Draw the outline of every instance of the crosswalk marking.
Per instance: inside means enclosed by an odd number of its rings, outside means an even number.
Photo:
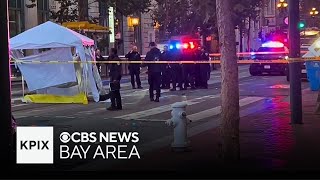
[[[11,103],[13,103],[17,101],[18,101],[22,102],[23,98],[21,97],[17,97],[19,98],[13,98],[11,99]]]
[[[221,106],[218,106],[213,108],[201,111],[200,112],[188,115],[187,118],[193,122],[195,122],[201,120],[218,115],[221,113]],[[264,97],[245,97],[247,98],[240,99],[239,104],[240,107],[242,107],[259,101],[264,99]],[[153,120],[154,119],[145,119],[140,118],[134,120],[149,121],[166,121],[170,119],[165,120],[161,120],[157,119]]]
[[[13,104],[12,107],[20,107],[30,105],[28,104]]]
[[[187,116],[188,118],[194,122],[197,121],[214,116],[219,115],[221,112],[221,106],[220,106],[213,108],[209,109],[193,114]],[[248,97],[241,99],[239,102],[240,107],[248,105],[261,100],[265,98],[262,97]]]
[[[105,106],[104,108],[96,108],[91,110],[85,111],[81,111],[76,114],[92,114],[96,112],[102,111],[106,111],[106,110]]]
[[[171,105],[163,105],[165,106],[161,106],[147,110],[141,111],[126,115],[115,117],[116,118],[128,120],[134,119],[138,119],[154,115],[166,112],[171,110]],[[196,98],[189,100],[186,101],[187,105],[189,106],[201,103],[202,102],[207,101],[204,99],[208,98],[212,98],[211,97],[217,98],[220,97],[220,94],[216,95],[213,95],[205,96],[198,98]]]

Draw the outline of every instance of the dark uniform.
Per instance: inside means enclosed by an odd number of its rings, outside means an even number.
[[[108,108],[108,110],[121,110],[122,108],[122,104],[120,92],[120,82],[122,75],[122,71],[121,64],[109,64],[109,68],[110,70],[109,74],[110,78],[110,84],[111,94],[110,92],[111,98],[111,107]],[[119,55],[110,55],[108,58],[109,61],[118,61],[122,60],[117,56]]]
[[[171,68],[170,64],[162,64],[161,81],[162,86],[160,87],[163,89],[170,89],[170,80],[171,82],[170,73],[170,66]],[[162,52],[160,60],[163,61],[171,61],[171,56],[169,51],[165,51],[163,52]]]
[[[200,88],[200,82],[201,84],[200,75],[200,64],[198,63],[196,64],[195,65],[195,86],[196,88]],[[201,59],[201,49],[198,49],[195,53],[195,59],[196,61],[200,61]]]
[[[161,83],[161,65],[159,64],[147,64],[148,68],[148,76],[149,90],[150,100],[153,101],[159,102],[160,95],[161,91],[160,87]],[[146,61],[159,61],[161,57],[161,52],[158,48],[154,47],[146,54],[145,62]],[[154,99],[154,89],[156,92],[156,99]]]
[[[172,87],[171,91],[176,91],[176,85],[177,87],[177,83],[181,90],[182,88],[182,84],[184,80],[183,75],[184,77],[182,65],[176,63],[172,63],[171,65],[170,63],[170,73],[172,81]],[[178,52],[171,52],[171,57],[172,61],[178,61],[182,60],[181,54]]]
[[[201,88],[205,88],[206,90],[208,87],[208,81],[210,78],[210,65],[209,63],[203,64],[204,63],[200,64],[200,79],[199,77],[200,82],[199,84]],[[203,51],[202,51],[199,58],[202,61],[209,61],[210,59],[209,54],[207,52]]]
[[[190,83],[192,89],[195,89],[195,64],[191,64],[190,63],[186,64],[183,64],[183,75],[184,89],[186,89]],[[189,53],[185,55],[184,54],[183,60],[186,61],[193,61],[195,58],[194,54]]]
[[[101,61],[99,62],[105,61],[105,60],[102,55],[96,55],[96,61]],[[100,74],[102,71],[101,66],[102,68],[102,64],[98,63],[97,62],[97,67]]]
[[[141,88],[140,71],[140,64],[129,64],[128,68],[131,76],[131,80],[132,88],[136,89],[135,88],[135,79],[136,77],[137,86],[140,90],[142,87]],[[139,53],[137,52],[131,51],[124,57],[128,58],[129,61],[141,61],[141,57]]]

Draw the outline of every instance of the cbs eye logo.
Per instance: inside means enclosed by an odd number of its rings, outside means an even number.
[[[60,141],[63,143],[68,143],[71,139],[71,135],[67,132],[62,132],[60,135]]]

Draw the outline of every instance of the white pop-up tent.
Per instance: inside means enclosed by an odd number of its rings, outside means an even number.
[[[37,92],[36,94],[24,96],[25,101],[37,103],[88,103],[87,96],[92,95],[95,101],[99,102],[99,95],[103,90],[101,79],[95,65],[91,63],[84,63],[88,61],[95,61],[94,50],[94,41],[85,36],[49,21],[38,26],[28,30],[10,39],[10,44],[11,56],[16,62],[28,86],[29,91]],[[74,59],[83,63],[61,63],[61,61],[74,61]],[[54,64],[50,63],[45,63],[48,61],[60,61]],[[28,50],[26,54],[21,50]],[[31,63],[36,61],[40,61],[40,63]],[[74,49],[77,54],[72,54]]]

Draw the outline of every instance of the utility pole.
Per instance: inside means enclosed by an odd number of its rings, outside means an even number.
[[[289,62],[290,90],[290,94],[291,116],[291,123],[294,124],[302,124],[302,103],[301,80],[301,62],[291,62],[290,64]],[[300,52],[300,41],[299,20],[300,19],[299,12],[299,0],[289,0],[289,45],[289,54],[290,58],[299,58],[301,57]]]
[[[2,164],[6,165],[6,166],[11,164],[11,161],[10,161],[13,136],[12,131],[11,107],[11,82],[10,73],[9,50],[9,44],[8,21],[8,0],[0,0],[0,33],[0,40],[1,38],[0,47],[0,58],[1,56],[0,65],[0,82],[1,86],[0,91],[0,112],[1,116],[0,125],[0,141],[1,145],[0,146],[1,160]]]

